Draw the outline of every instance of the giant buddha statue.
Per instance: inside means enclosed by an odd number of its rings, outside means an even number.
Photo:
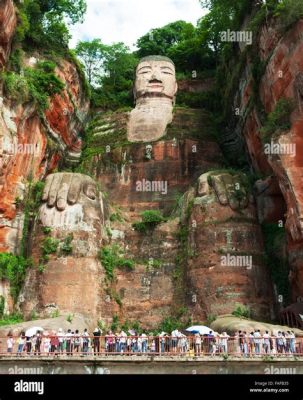
[[[136,142],[155,141],[165,135],[167,125],[172,122],[172,114],[177,88],[175,69],[173,61],[167,57],[161,56],[149,56],[141,59],[136,69],[136,73],[133,93],[136,105],[130,114],[127,132],[128,140],[132,142]]]

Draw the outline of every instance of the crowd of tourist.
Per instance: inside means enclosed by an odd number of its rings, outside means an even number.
[[[46,334],[38,329],[34,335],[28,337],[24,331],[16,339],[10,332],[6,338],[7,352],[18,356],[27,355],[76,355],[121,354],[155,353],[193,355],[197,356],[206,355],[214,356],[222,354],[239,355],[244,357],[264,355],[285,354],[303,354],[302,342],[296,338],[293,331],[279,332],[275,335],[270,335],[269,330],[262,333],[258,329],[249,333],[239,330],[232,337],[225,332],[220,334],[210,330],[207,335],[193,334],[185,334],[176,329],[169,334],[163,332],[156,336],[147,335],[146,332],[139,334],[133,331],[125,332],[121,329],[117,334],[109,330],[103,337],[100,329],[96,328],[91,336],[86,328],[81,334],[78,330],[73,331],[69,328],[66,333],[61,329]]]

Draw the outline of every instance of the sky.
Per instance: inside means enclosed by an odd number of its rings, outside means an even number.
[[[207,12],[202,8],[198,0],[87,0],[87,12],[83,24],[77,24],[70,27],[72,38],[70,42],[70,47],[74,48],[78,41],[84,41],[99,38],[106,44],[111,44],[115,42],[124,42],[132,50],[136,49],[135,44],[137,40],[151,29],[163,26],[171,22],[182,20],[196,24],[197,20]]]

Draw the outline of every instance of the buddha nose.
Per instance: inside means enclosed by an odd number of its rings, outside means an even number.
[[[158,70],[153,70],[151,77],[151,80],[155,79],[161,81],[161,78]]]

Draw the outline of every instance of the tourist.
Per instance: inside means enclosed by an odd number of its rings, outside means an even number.
[[[220,352],[221,351],[226,354],[227,354],[228,350],[228,343],[227,345],[228,339],[231,337],[225,332],[223,332],[220,336],[219,344],[220,348]]]
[[[26,338],[26,349],[28,356],[31,352],[32,344],[31,339],[30,335],[29,337],[28,335]]]
[[[96,355],[100,353],[100,341],[101,331],[96,327],[94,331],[93,332],[93,337],[94,335],[93,342],[93,349],[94,355]]]
[[[34,356],[36,353],[36,343],[37,339],[36,335],[33,335],[31,338],[31,348],[33,352]]]
[[[161,353],[165,353],[165,341],[166,341],[165,337],[165,333],[163,332],[159,335],[159,339],[160,345]]]
[[[42,345],[43,351],[46,355],[49,355],[50,347],[50,341],[51,341],[49,336],[45,336],[42,341]]]
[[[290,352],[293,354],[297,353],[296,352],[296,340],[295,335],[293,331],[290,331]]]
[[[283,348],[283,353],[287,352],[286,351],[286,341],[287,343],[286,339],[286,336],[284,331],[282,331]]]
[[[270,343],[270,352],[271,354],[275,354],[277,353],[276,346],[276,342],[271,334],[269,339]]]
[[[290,343],[291,335],[290,331],[287,331],[285,335],[286,343],[285,350],[287,354],[291,354],[290,347]]]
[[[284,351],[284,343],[282,334],[281,330],[280,332],[279,330],[276,338],[277,350],[279,354],[282,354]]]
[[[252,356],[255,350],[254,341],[254,332],[250,332],[249,337],[248,335],[249,347],[249,352],[250,356]]]
[[[147,336],[145,332],[143,331],[142,335],[141,333],[142,348],[142,352],[145,353],[147,352]]]
[[[36,339],[35,354],[39,355],[41,354],[41,350],[42,336],[40,331],[38,330],[36,334]]]
[[[267,329],[263,335],[263,350],[265,354],[269,354],[270,350],[270,336],[268,330],[267,332]]]
[[[243,354],[244,354],[244,345],[245,341],[244,334],[240,329],[238,332],[237,338],[238,336],[238,345],[240,349],[240,353]]]
[[[68,329],[68,330],[65,336],[66,348],[66,353],[67,355],[71,355],[71,344],[72,336],[71,329]]]
[[[83,354],[87,354],[88,353],[89,341],[89,334],[87,330],[87,328],[85,328],[83,333],[82,336],[83,350]]]
[[[127,341],[127,336],[126,332],[123,331],[125,330],[121,330],[120,335],[120,352],[123,353],[126,351]]]
[[[110,330],[107,335],[107,340],[106,338],[107,344],[107,351],[110,352],[114,352],[114,343],[115,345],[114,339],[114,335],[112,331]]]
[[[56,331],[53,331],[53,333],[50,339],[50,351],[52,354],[56,354],[56,352],[59,346],[59,339],[58,339]]]
[[[135,335],[137,334],[135,333],[136,334],[132,336],[132,341],[131,348],[132,352],[137,352],[137,340]]]
[[[177,352],[177,348],[178,336],[178,330],[176,329],[172,331],[171,334],[172,339],[171,340],[172,346],[172,350],[174,353]]]
[[[65,336],[63,331],[62,328],[59,328],[58,333],[58,339],[59,343],[58,347],[59,353],[63,354],[64,350],[64,336]]]
[[[7,353],[12,353],[13,351],[14,341],[15,343],[12,332],[9,332],[7,336]]]
[[[248,357],[248,353],[249,339],[246,331],[244,331],[243,334],[243,341],[244,339],[243,347],[244,357]]]
[[[129,337],[127,337],[127,349],[128,355],[131,351],[132,339],[129,335]]]
[[[208,335],[207,338],[207,348],[208,346],[207,352],[208,354],[212,354],[213,346],[213,342],[214,338],[213,331],[210,330]]]
[[[200,356],[201,354],[202,339],[199,333],[196,333],[194,336],[195,353],[195,356]]]
[[[17,355],[22,355],[22,354],[26,341],[25,333],[23,332],[22,331],[20,335],[17,343],[18,343]]]
[[[210,340],[211,352],[211,356],[214,357],[217,351],[217,339],[218,335],[216,334],[212,334],[214,335],[210,335]]]
[[[142,339],[139,335],[137,338],[137,349],[138,353],[141,353],[142,351]]]
[[[235,355],[241,355],[240,342],[239,344],[240,340],[239,337],[239,333],[237,330],[234,334],[234,339],[233,341],[234,351],[231,353],[235,353]]]
[[[188,348],[188,343],[186,335],[185,335],[181,333],[181,352],[185,354],[187,352]]]
[[[115,338],[115,353],[119,353],[120,351],[120,337],[119,333],[115,333],[117,334],[114,334]]]
[[[261,335],[260,330],[255,330],[254,335],[255,354],[258,355],[260,355],[261,337]]]
[[[81,343],[81,339],[79,334],[79,330],[77,330],[79,329],[75,330],[74,339],[73,337],[74,343],[74,351],[75,353],[79,353],[80,351]]]

